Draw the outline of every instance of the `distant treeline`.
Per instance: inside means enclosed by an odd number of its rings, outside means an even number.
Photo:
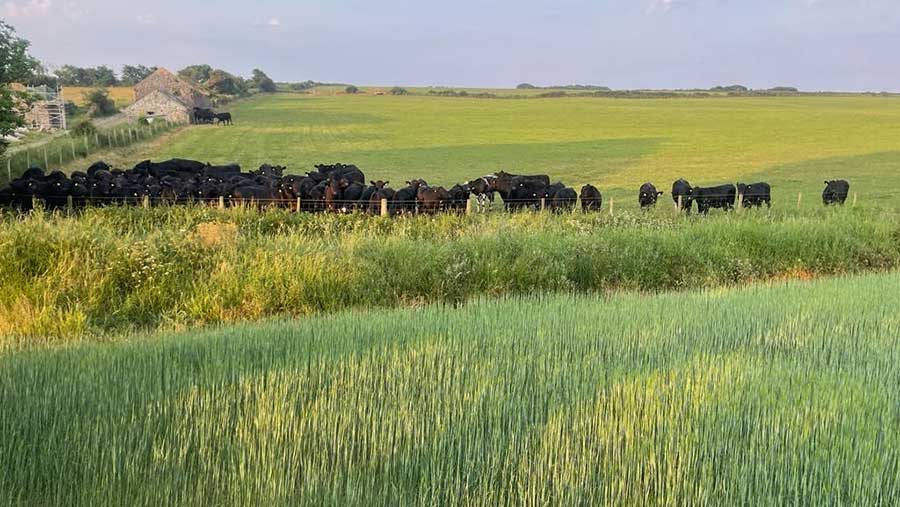
[[[516,89],[523,90],[548,89],[549,90],[562,90],[585,91],[611,91],[611,88],[605,86],[573,84],[569,85],[542,87],[527,83],[522,83],[517,85]]]

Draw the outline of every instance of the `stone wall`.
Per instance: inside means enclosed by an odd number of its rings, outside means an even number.
[[[162,92],[158,91],[145,96],[127,108],[125,112],[129,117],[137,118],[141,116],[158,115],[165,115],[168,121],[178,123],[189,123],[191,118],[191,110],[177,98]]]

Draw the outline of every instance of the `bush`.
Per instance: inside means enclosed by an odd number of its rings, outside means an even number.
[[[94,136],[98,131],[97,127],[89,120],[86,119],[81,121],[74,126],[71,131],[73,135],[81,137],[86,136]]]
[[[360,92],[359,88],[353,85],[351,85],[346,87],[345,92],[345,93],[350,94],[356,94]]]
[[[409,93],[405,88],[399,87],[395,87],[390,90],[390,94],[399,96],[402,95],[408,95]]]
[[[87,92],[83,96],[88,108],[88,115],[93,118],[100,117],[109,116],[116,113],[117,109],[113,100],[110,98],[108,90],[102,88],[98,88]]]
[[[78,105],[71,101],[66,101],[64,105],[65,113],[67,117],[71,117],[76,115],[81,111]]]
[[[142,115],[141,116],[140,115],[136,121],[136,122],[138,126],[147,126],[150,124],[146,116]]]
[[[537,89],[538,87],[532,84],[528,83],[522,83],[516,86],[516,88],[521,90],[528,89]]]

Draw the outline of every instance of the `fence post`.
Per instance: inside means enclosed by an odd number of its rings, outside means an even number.
[[[388,202],[386,198],[382,198],[381,201],[380,215],[384,217],[389,215],[388,214]]]
[[[739,193],[737,197],[737,206],[736,211],[739,215],[742,211],[743,205],[743,201],[744,197],[742,193]]]
[[[70,193],[68,196],[67,194],[67,209],[69,214],[72,214],[74,210],[74,206],[73,197]]]
[[[854,191],[852,203],[852,207],[856,207],[857,203],[857,193],[855,192]]]
[[[59,165],[62,166],[63,164],[63,150],[61,146],[60,147],[58,152],[59,158]]]
[[[45,166],[44,164],[44,169],[47,170],[49,169],[49,165],[47,148],[45,147],[44,147],[43,151]]]
[[[72,153],[72,157],[73,161],[76,159],[76,152],[75,143],[74,139],[70,139],[70,144]]]
[[[609,207],[610,216],[613,216],[614,212],[614,208],[615,204],[614,198],[610,198]]]
[[[89,153],[89,142],[88,137],[86,134],[84,137],[85,153],[85,157],[87,157]]]
[[[301,210],[301,199],[302,198],[298,197],[296,199],[296,211],[298,214]]]
[[[133,129],[129,128],[128,127],[129,137],[130,143],[134,144],[134,136]]]
[[[466,215],[471,215],[473,211],[473,207],[472,200],[470,197],[466,202],[466,206],[465,211]]]
[[[676,203],[675,201],[675,206],[676,212],[682,211],[683,207],[683,195],[678,195]]]
[[[546,207],[546,198],[542,197],[540,201],[540,210],[541,212],[545,211]]]
[[[218,206],[220,210],[224,210],[225,208],[225,203],[224,196],[219,196],[218,201]]]
[[[799,209],[800,209],[802,204],[802,192],[800,192],[799,194],[798,192],[797,207]]]
[[[148,209],[150,208],[150,196],[148,195],[144,195],[142,204],[143,208]]]

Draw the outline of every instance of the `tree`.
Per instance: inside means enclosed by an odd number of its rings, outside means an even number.
[[[13,82],[27,82],[40,68],[40,64],[27,52],[30,44],[27,40],[18,36],[13,27],[0,20],[0,154],[4,153],[7,145],[3,138],[25,124],[20,110],[20,104],[28,98],[22,93],[13,91],[10,86]]]
[[[360,92],[359,88],[353,85],[351,85],[346,87],[345,92],[345,93],[350,94],[356,94]]]
[[[143,80],[158,69],[155,67],[149,68],[143,65],[138,65],[134,66],[128,65],[124,65],[122,71],[121,84],[125,86],[132,86]]]
[[[178,71],[179,76],[197,84],[205,84],[210,78],[210,76],[213,71],[212,67],[206,64],[198,64],[196,65],[191,65]]]
[[[84,99],[88,107],[88,115],[95,118],[115,114],[117,111],[114,101],[109,96],[109,92],[103,88],[98,88],[84,94]]]
[[[266,73],[259,69],[253,69],[252,76],[248,83],[250,88],[255,88],[262,92],[273,93],[278,90],[274,82]]]
[[[400,87],[395,87],[390,90],[390,94],[399,96],[402,95],[406,95],[410,92],[404,88]]]
[[[119,82],[114,70],[104,65],[102,65],[97,67],[88,69],[91,80],[90,86],[103,87],[116,86]]]
[[[205,85],[217,93],[227,95],[238,95],[242,93],[242,88],[246,85],[240,79],[223,70],[217,69],[211,71]]]
[[[516,86],[516,88],[521,90],[528,89],[537,89],[537,86],[534,85],[529,83],[522,83]]]

